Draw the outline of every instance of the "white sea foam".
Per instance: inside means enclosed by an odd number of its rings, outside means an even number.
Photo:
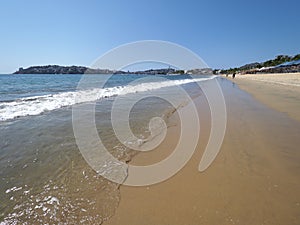
[[[3,121],[25,116],[32,115],[38,115],[44,112],[49,111],[76,104],[95,101],[100,100],[104,98],[115,96],[122,95],[139,92],[149,91],[157,89],[190,83],[203,81],[216,78],[213,76],[209,78],[186,79],[178,80],[171,80],[160,82],[152,82],[136,84],[136,85],[119,86],[107,88],[96,88],[88,90],[81,90],[70,92],[64,92],[56,94],[50,95],[28,97],[26,98],[21,98],[11,102],[4,102],[0,103],[0,121]]]
[[[8,193],[17,191],[22,190],[22,187],[11,187],[13,188],[7,189],[5,193],[7,194]]]

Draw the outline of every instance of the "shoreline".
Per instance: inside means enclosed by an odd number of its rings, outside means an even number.
[[[21,119],[11,125],[1,127],[5,134],[1,146],[6,159],[1,166],[5,169],[5,173],[2,197],[3,201],[1,220],[7,219],[7,223],[15,221],[30,221],[35,214],[40,222],[63,221],[71,223],[81,220],[92,223],[117,224],[198,224],[295,224],[299,221],[300,197],[299,191],[300,187],[299,146],[300,123],[290,118],[287,114],[272,110],[239,88],[233,81],[242,81],[249,89],[248,80],[238,78],[234,80],[217,78],[223,90],[228,113],[228,126],[222,148],[216,159],[208,169],[203,172],[197,170],[210,134],[211,119],[206,99],[190,85],[188,89],[191,93],[192,101],[186,101],[188,105],[180,104],[178,108],[168,108],[165,112],[165,103],[155,109],[151,104],[140,104],[152,108],[156,113],[161,110],[167,122],[168,131],[165,141],[152,152],[139,152],[129,164],[144,165],[156,163],[169,156],[176,145],[181,134],[178,111],[190,112],[189,106],[194,103],[200,116],[200,138],[194,154],[187,164],[176,175],[165,181],[151,186],[140,187],[116,186],[95,173],[84,161],[76,146],[70,121],[70,109],[51,112],[27,119]],[[110,114],[102,115],[110,101],[105,101],[95,117],[101,128]],[[34,207],[44,203],[48,208],[48,214],[40,213]],[[31,138],[23,137],[24,129],[37,139],[32,143]],[[40,200],[52,196],[54,202],[47,203]],[[130,154],[119,155],[125,161],[129,160]],[[112,139],[106,139],[108,146],[114,146]],[[194,130],[189,130],[188,134],[191,140]],[[119,157],[118,147],[112,153]],[[21,207],[13,210],[14,202]],[[16,171],[20,171],[20,177],[15,177]],[[148,123],[146,119],[135,119]],[[7,210],[12,212],[4,217]],[[287,97],[284,91],[281,97]],[[10,167],[11,161],[16,166]],[[49,217],[55,212],[56,217]],[[68,218],[63,212],[68,212]],[[289,98],[294,101],[298,98]],[[143,118],[148,117],[143,113]],[[105,137],[110,137],[107,132]],[[257,92],[262,93],[260,88]]]
[[[300,154],[297,147],[300,143],[298,135],[300,131],[300,123],[296,122],[285,115],[269,108],[252,98],[248,93],[241,90],[233,83],[221,78],[221,85],[224,92],[228,113],[228,125],[224,141],[220,152],[215,160],[207,170],[201,173],[198,170],[198,165],[201,158],[209,136],[209,114],[202,108],[206,103],[201,95],[193,100],[203,116],[200,118],[201,130],[200,139],[196,151],[187,165],[174,176],[164,182],[144,187],[136,187],[120,186],[121,200],[115,214],[108,220],[104,224],[206,224],[297,224],[299,220],[300,196],[299,190],[300,186],[299,176],[300,172],[299,166]],[[175,142],[171,140],[171,143],[160,146],[154,151],[147,153],[140,153],[133,158],[131,164],[144,165],[159,161],[169,155]],[[168,128],[168,138],[175,141],[181,128],[176,125]],[[170,119],[171,123],[178,124],[176,113]],[[179,110],[187,110],[186,106]]]

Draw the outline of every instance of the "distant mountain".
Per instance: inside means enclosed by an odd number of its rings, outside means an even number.
[[[248,64],[245,65],[240,67],[240,70],[247,70],[255,68],[259,68],[261,64],[257,62],[256,63],[252,63]]]
[[[275,59],[269,60],[261,63],[255,62],[257,63],[252,63],[236,68],[232,68],[224,70],[221,70],[222,75],[223,74],[238,73],[246,74],[244,73],[283,73],[296,72],[300,72],[300,54],[294,56],[282,55],[277,56]]]

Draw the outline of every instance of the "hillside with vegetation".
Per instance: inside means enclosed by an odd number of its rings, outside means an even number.
[[[299,67],[300,62],[298,62],[300,59],[300,54],[298,54],[294,56],[283,55],[279,55],[274,59],[259,63],[260,62],[251,63],[237,68],[233,68],[222,70],[221,71],[222,74],[243,73],[251,73],[268,72],[272,73],[273,72],[299,72],[300,70],[300,65]],[[285,65],[285,63],[289,63],[287,62],[292,62],[289,64]]]

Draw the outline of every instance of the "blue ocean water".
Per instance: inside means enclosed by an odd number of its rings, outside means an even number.
[[[34,75],[27,74],[23,75],[21,74],[19,75],[0,75],[0,102],[14,101],[21,98],[44,95],[53,94],[65,91],[71,91],[75,90],[78,83],[82,75],[48,75],[32,74]]]
[[[112,75],[59,75],[35,74],[29,75],[25,75],[0,75],[0,121],[10,120],[16,118],[34,115],[38,115],[47,111],[50,111],[80,103],[91,101],[95,101],[104,98],[131,93],[147,91],[156,89],[160,89],[172,86],[188,84],[195,81],[189,75],[167,76],[160,76],[138,75],[134,74],[130,75],[120,75],[116,74]],[[208,79],[206,76],[197,79],[197,81]],[[85,84],[78,87],[79,82]]]
[[[7,102],[16,100],[21,98],[54,94],[62,92],[75,91],[78,84],[83,75],[79,74],[64,75],[58,74],[21,74],[13,75],[9,74],[7,75],[3,74],[5,75],[0,75],[0,102]],[[122,75],[114,74],[106,84],[105,87],[109,87],[126,85],[134,80],[148,76],[146,75],[136,75],[138,74],[130,75]],[[177,76],[164,76],[165,78],[173,80],[186,79],[190,77],[187,75],[179,75]],[[91,77],[95,77],[95,80],[98,80],[100,76],[106,77],[111,75],[87,75]]]

